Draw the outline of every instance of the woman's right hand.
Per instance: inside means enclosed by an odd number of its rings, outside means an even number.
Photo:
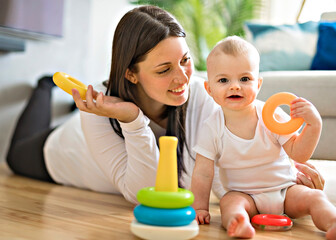
[[[93,89],[92,85],[89,85],[86,94],[86,101],[82,100],[79,93],[77,89],[72,89],[72,95],[78,109],[89,113],[93,113],[97,115],[116,119],[122,122],[128,123],[134,121],[138,117],[139,111],[139,107],[134,104],[135,103],[130,102],[126,102],[121,99],[117,97],[109,96],[104,95],[102,92],[99,93]]]
[[[324,189],[325,181],[323,177],[317,169],[311,164],[307,162],[303,163],[300,163],[294,162],[295,166],[298,170],[297,177],[297,184],[305,185],[306,186],[313,189],[317,189],[322,190]]]

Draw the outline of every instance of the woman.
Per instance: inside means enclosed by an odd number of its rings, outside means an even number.
[[[54,130],[50,130],[50,97],[52,85],[49,78],[41,79],[19,121],[12,140],[7,159],[8,164],[15,173],[43,180],[109,193],[121,193],[128,201],[136,203],[136,193],[142,187],[155,185],[156,170],[159,157],[158,138],[163,135],[173,135],[178,137],[178,166],[179,186],[189,188],[194,163],[195,153],[191,150],[203,121],[217,107],[204,90],[202,80],[192,77],[193,64],[188,47],[185,41],[185,33],[177,21],[168,12],[153,6],[142,6],[134,9],[125,14],[116,28],[113,42],[111,71],[107,89],[103,87],[93,90],[92,86],[88,86],[86,102],[82,101],[77,90],[73,90],[73,97],[77,106],[82,111]],[[324,180],[316,171],[313,166],[300,165],[301,174],[298,180],[309,186],[323,189]],[[215,180],[214,187],[215,193],[220,197],[224,194],[223,189]],[[43,117],[39,116],[41,112],[46,113]],[[96,91],[106,91],[105,95]]]

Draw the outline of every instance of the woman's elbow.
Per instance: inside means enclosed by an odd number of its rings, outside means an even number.
[[[136,194],[134,194],[134,193],[130,191],[124,190],[122,193],[122,194],[127,201],[133,204],[139,204],[138,200],[137,202]]]

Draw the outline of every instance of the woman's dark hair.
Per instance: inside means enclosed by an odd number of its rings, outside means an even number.
[[[124,100],[132,102],[138,105],[139,101],[137,98],[136,85],[132,83],[125,78],[125,72],[128,69],[136,73],[138,70],[136,64],[144,60],[147,53],[155,47],[161,41],[169,37],[185,37],[186,35],[183,29],[174,17],[163,9],[153,6],[141,6],[130,11],[125,14],[120,21],[115,31],[114,35],[112,51],[112,59],[111,70],[106,95],[115,96],[119,97]],[[180,106],[167,106],[165,111],[161,117],[163,119],[168,117],[168,122],[166,135],[171,136],[176,136],[178,140],[177,156],[178,166],[179,185],[181,188],[181,175],[185,168],[183,161],[183,149],[184,145],[188,148],[185,144],[185,122],[187,102]],[[124,138],[122,132],[119,122],[115,119],[109,119],[114,130],[120,137]]]

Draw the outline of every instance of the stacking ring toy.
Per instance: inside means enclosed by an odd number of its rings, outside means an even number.
[[[86,98],[86,96],[87,86],[78,80],[67,74],[62,72],[56,72],[53,76],[53,80],[56,85],[63,90],[69,94],[72,95],[72,89],[76,89],[78,90],[81,97],[84,101]]]
[[[199,232],[199,228],[197,223],[196,220],[193,220],[190,225],[173,227],[171,226],[153,226],[145,224],[140,223],[134,219],[131,224],[131,230],[134,234],[142,239],[153,240],[158,240],[156,239],[165,240],[172,240],[170,239],[178,240],[182,240],[191,239],[197,236]]]
[[[258,229],[264,230],[283,231],[289,230],[293,225],[293,223],[289,217],[282,215],[264,214],[260,214],[254,216],[251,221],[253,226],[254,227]]]
[[[196,216],[195,210],[191,207],[180,208],[176,209],[167,209],[153,208],[142,205],[138,205],[138,206],[134,208],[134,215],[138,222],[145,224],[160,226],[182,226],[190,224],[194,220]]]
[[[155,191],[155,187],[147,187],[138,191],[137,196],[137,200],[142,204],[146,206],[160,208],[183,208],[189,206],[193,203],[194,199],[194,196],[191,191],[184,189],[180,188],[179,187],[177,192],[159,191]]]
[[[272,132],[277,134],[284,135],[292,133],[299,129],[302,124],[303,124],[304,120],[301,118],[292,118],[290,121],[283,123],[278,122],[274,117],[274,113],[276,108],[281,105],[290,105],[290,103],[297,97],[293,94],[285,92],[281,92],[273,95],[266,101],[262,111],[262,116],[265,126]]]

